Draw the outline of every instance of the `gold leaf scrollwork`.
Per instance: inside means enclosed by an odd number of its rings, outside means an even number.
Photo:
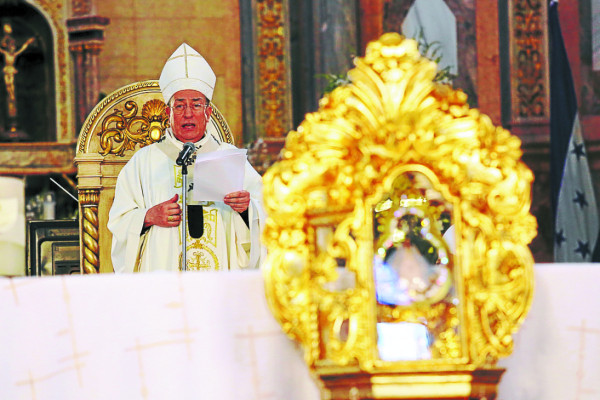
[[[121,156],[128,150],[133,150],[137,144],[142,147],[153,143],[159,141],[168,125],[168,116],[166,112],[166,105],[160,100],[154,99],[145,103],[140,116],[138,116],[138,105],[133,101],[129,101],[124,104],[125,112],[121,110],[115,109],[113,113],[104,118],[102,125],[102,130],[98,133],[102,150],[99,152],[103,155],[114,154]]]
[[[269,254],[264,270],[266,292],[270,308],[286,333],[304,346],[306,362],[312,367],[355,365],[369,372],[374,368],[407,365],[388,363],[378,358],[376,321],[411,322],[438,321],[427,326],[435,338],[427,365],[444,366],[466,364],[471,368],[494,365],[498,358],[511,353],[512,336],[520,326],[531,304],[533,289],[533,261],[528,245],[536,234],[537,222],[530,212],[532,173],[521,160],[520,140],[502,128],[495,127],[487,116],[469,107],[463,92],[433,82],[436,65],[418,54],[416,42],[394,34],[386,34],[369,44],[364,58],[356,58],[354,69],[348,73],[353,83],[336,89],[321,100],[319,111],[307,115],[297,130],[288,134],[282,156],[264,175],[264,200],[268,217],[263,235]],[[387,307],[377,303],[373,273],[374,235],[373,209],[392,188],[392,182],[402,174],[413,172],[424,175],[445,201],[451,204],[456,233],[456,260],[451,269],[455,301],[418,302],[406,307]],[[343,273],[352,278],[341,286]]]

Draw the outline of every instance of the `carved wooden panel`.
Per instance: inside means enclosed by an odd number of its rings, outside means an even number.
[[[287,0],[256,0],[255,6],[257,18],[256,23],[256,47],[257,51],[255,56],[256,74],[255,78],[256,104],[256,113],[257,133],[259,137],[283,138],[291,127],[291,103],[289,53],[287,17]]]
[[[512,0],[509,4],[510,48],[511,82],[511,105],[512,121],[516,123],[539,122],[547,121],[549,114],[549,91],[547,53],[547,9],[545,0]]]

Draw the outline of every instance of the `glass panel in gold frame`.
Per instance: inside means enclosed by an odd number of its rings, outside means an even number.
[[[408,171],[385,181],[392,181],[391,187],[373,209],[374,237],[374,252],[373,265],[377,311],[377,342],[379,358],[385,361],[421,360],[448,357],[458,357],[461,353],[458,313],[459,299],[454,282],[460,279],[460,272],[454,269],[453,243],[452,204],[445,200],[426,175],[420,172]]]

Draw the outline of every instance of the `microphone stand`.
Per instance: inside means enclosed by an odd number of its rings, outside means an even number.
[[[181,267],[181,271],[187,271],[187,261],[186,257],[187,243],[187,196],[188,186],[187,181],[188,167],[193,161],[192,155],[196,149],[192,142],[186,142],[175,163],[182,167],[182,221],[181,238],[182,248]]]
[[[181,240],[182,246],[181,271],[187,271],[187,262],[186,258],[187,244],[186,245],[187,237],[186,231],[187,229],[187,177],[188,172],[187,168],[188,166],[186,159],[182,164],[182,182],[183,180],[182,189],[182,219]]]

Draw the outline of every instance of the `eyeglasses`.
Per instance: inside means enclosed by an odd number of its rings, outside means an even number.
[[[183,103],[176,103],[172,108],[175,114],[182,114],[187,110],[188,106],[187,104]],[[191,105],[191,109],[193,113],[200,113],[209,105],[202,103],[198,102],[196,103],[192,103]]]

